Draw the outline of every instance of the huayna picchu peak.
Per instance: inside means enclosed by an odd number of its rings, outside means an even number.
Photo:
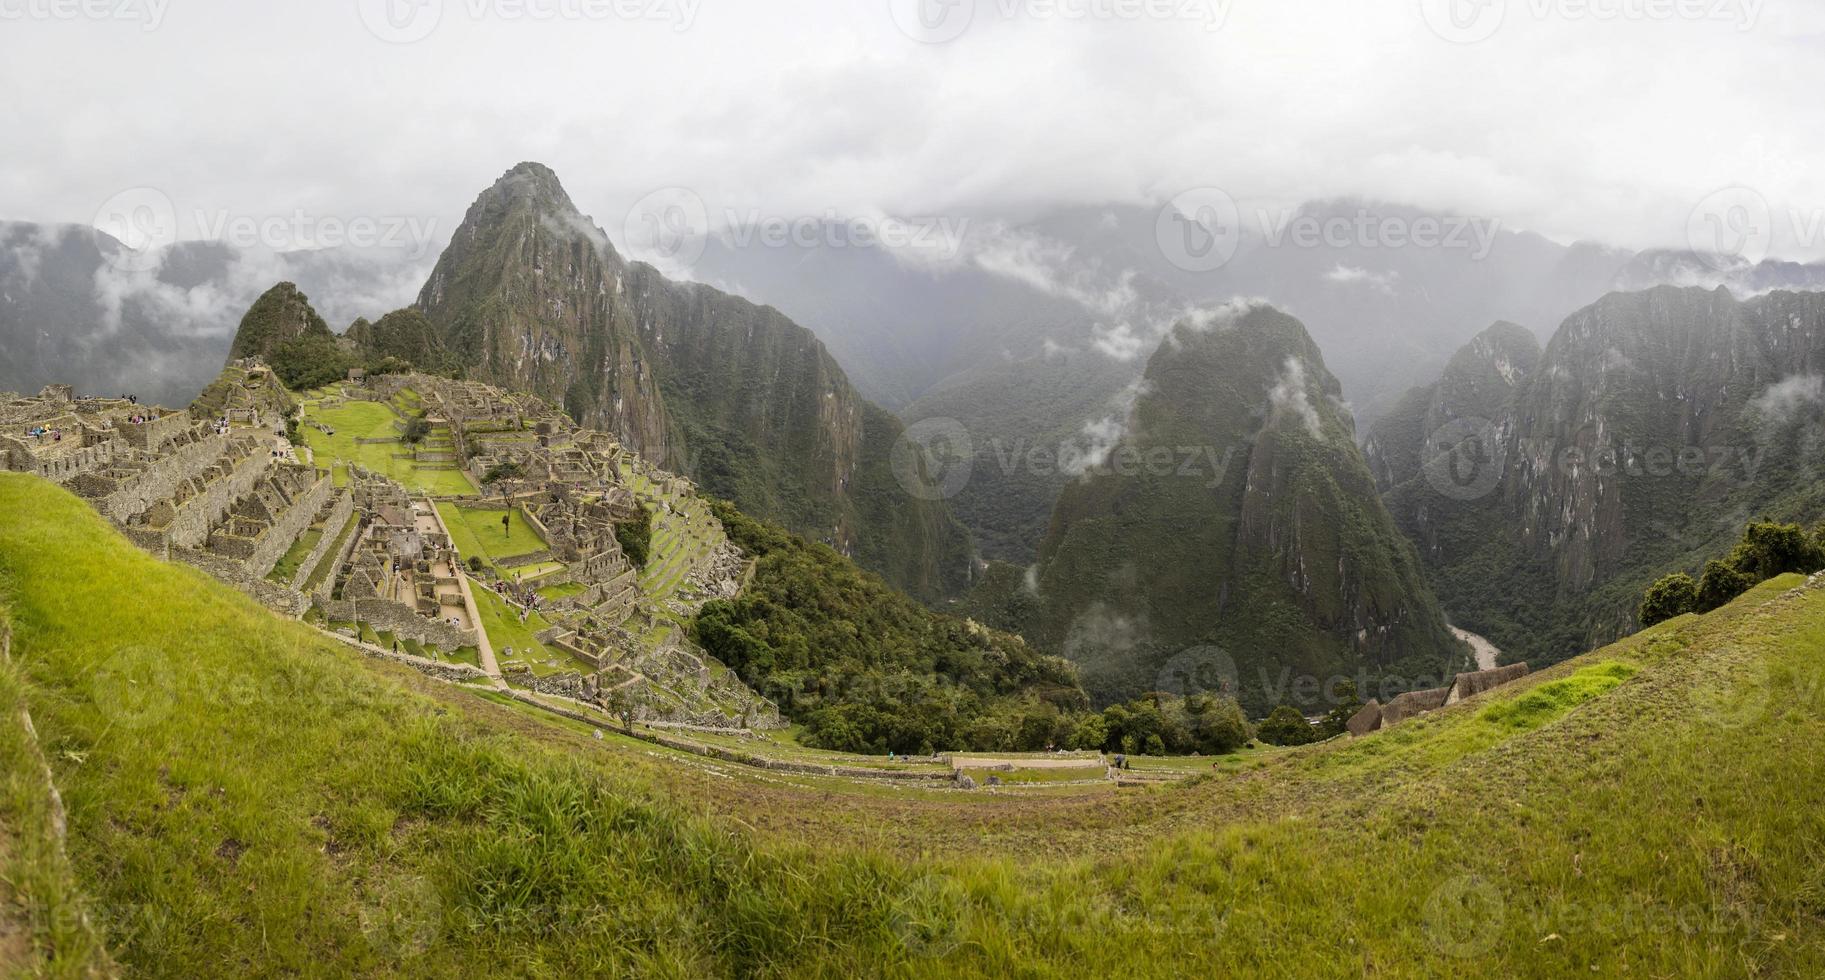
[[[441,345],[467,376],[542,395],[587,425],[608,430],[644,456],[662,461],[749,511],[829,544],[916,595],[932,600],[961,591],[971,575],[969,540],[941,503],[912,497],[895,482],[888,457],[903,425],[859,395],[817,337],[777,312],[700,284],[673,283],[648,264],[626,261],[600,229],[578,211],[550,168],[525,162],[509,171],[475,201],[419,296],[417,307],[434,323]]]

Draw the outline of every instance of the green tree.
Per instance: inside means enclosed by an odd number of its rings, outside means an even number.
[[[1739,570],[1727,561],[1713,559],[1707,562],[1697,586],[1696,611],[1708,612],[1726,604],[1752,587],[1757,582],[1751,575]]]
[[[1742,540],[1730,554],[1728,563],[1757,582],[1779,575],[1794,572],[1808,573],[1818,570],[1822,564],[1818,547],[1799,525],[1760,521],[1751,523],[1746,527]]]
[[[1651,585],[1644,594],[1638,613],[1639,622],[1644,628],[1698,609],[1698,584],[1686,572],[1678,572],[1663,577]]]
[[[1317,726],[1317,739],[1321,740],[1330,738],[1346,733],[1348,722],[1363,706],[1355,681],[1346,679],[1337,683],[1332,690],[1334,706]]]
[[[1274,709],[1258,728],[1257,735],[1260,740],[1274,745],[1287,746],[1305,745],[1313,741],[1316,733],[1313,727],[1296,708],[1284,704]]]
[[[646,568],[650,555],[652,524],[652,511],[642,508],[641,518],[615,524],[615,534],[625,556],[638,568]]]
[[[484,475],[481,482],[485,486],[489,486],[501,481],[521,479],[524,475],[523,469],[519,463],[514,461],[506,461],[491,467]]]
[[[1103,750],[1109,740],[1109,730],[1101,714],[1090,714],[1079,719],[1071,737],[1070,748],[1078,750]]]

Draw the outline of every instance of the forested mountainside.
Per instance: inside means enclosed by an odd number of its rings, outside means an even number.
[[[1377,499],[1337,383],[1301,322],[1269,307],[1244,305],[1185,321],[1155,353],[1123,431],[1104,462],[1064,489],[1036,566],[1020,581],[1003,570],[973,599],[979,612],[1080,663],[1091,696],[1110,699],[1184,682],[1174,675],[1179,660],[1215,661],[1222,683],[1235,686],[1243,703],[1257,712],[1294,697],[1281,687],[1289,675],[1433,678],[1465,659],[1419,569],[1418,559]]]
[[[1569,317],[1535,360],[1531,345],[1504,327],[1493,328],[1459,353],[1439,383],[1414,392],[1370,433],[1367,455],[1389,509],[1418,546],[1437,592],[1456,622],[1493,640],[1512,661],[1552,662],[1634,630],[1642,588],[1659,575],[1725,551],[1747,521],[1760,517],[1811,523],[1825,497],[1819,478],[1825,470],[1825,293],[1773,292],[1742,301],[1725,289],[1659,287],[1640,292],[1612,294]]]

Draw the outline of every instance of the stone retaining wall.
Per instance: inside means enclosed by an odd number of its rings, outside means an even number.
[[[362,537],[362,530],[359,524],[362,516],[351,513],[351,519],[356,522],[344,539],[336,554],[323,560],[333,561],[331,574],[326,575],[312,594],[318,602],[328,602],[333,593],[338,571],[347,562]],[[326,537],[340,533],[344,528],[334,527],[326,532]]]
[[[336,600],[318,596],[314,601],[327,618],[336,621],[365,623],[376,632],[390,632],[401,639],[409,639],[450,651],[469,646],[478,646],[476,630],[456,627],[447,622],[431,619],[418,614],[416,610],[401,603],[377,598]]]
[[[301,617],[310,605],[309,599],[297,590],[270,582],[262,576],[251,575],[247,563],[212,553],[181,548],[170,548],[165,559],[191,566],[245,593],[265,607],[291,618]]]
[[[257,449],[236,463],[231,472],[208,485],[206,489],[177,508],[175,516],[161,529],[173,547],[198,549],[206,543],[213,528],[236,502],[250,493],[272,468],[275,460],[267,453]]]
[[[337,501],[324,522],[325,530],[317,545],[301,564],[291,584],[300,585],[308,581],[320,562],[326,559],[328,551],[335,543],[335,536],[347,523],[354,511],[354,497],[347,492],[334,490],[332,480],[332,492],[337,493]]]
[[[436,661],[403,653],[396,653],[328,631],[320,631],[371,658],[397,662],[436,679],[452,683],[476,680],[490,680],[489,675],[480,669],[465,663]]]
[[[229,444],[228,436],[207,435],[193,443],[182,447],[155,462],[116,491],[93,503],[96,509],[115,523],[124,524],[131,518],[144,512],[156,502],[173,498],[180,484],[187,480],[199,477],[225,453]]]
[[[256,542],[252,553],[246,560],[249,575],[263,580],[311,525],[334,488],[330,475],[324,472],[308,491],[294,500],[290,509],[265,531]]]
[[[116,430],[128,444],[143,450],[158,451],[190,429],[196,422],[185,412],[173,412],[156,419],[136,425],[132,424],[117,425]]]

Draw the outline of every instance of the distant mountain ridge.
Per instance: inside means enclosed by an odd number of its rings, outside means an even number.
[[[1388,508],[1415,542],[1445,606],[1462,625],[1487,636],[1510,658],[1545,664],[1634,630],[1641,591],[1655,576],[1727,551],[1747,521],[1759,517],[1812,522],[1825,496],[1825,293],[1776,291],[1741,300],[1725,288],[1665,287],[1610,295],[1568,317],[1529,370],[1515,370],[1511,384],[1488,384],[1503,362],[1520,369],[1531,351],[1486,333],[1458,354],[1442,382],[1416,391],[1373,427],[1366,450]]]
[[[0,390],[34,391],[51,382],[73,383],[82,392],[109,395],[132,393],[151,403],[185,404],[214,379],[228,355],[238,323],[256,299],[278,281],[296,282],[337,329],[358,317],[376,315],[406,302],[422,282],[425,265],[400,249],[328,249],[316,251],[268,252],[209,242],[181,242],[154,253],[136,253],[106,234],[85,226],[0,222],[0,365]]]

